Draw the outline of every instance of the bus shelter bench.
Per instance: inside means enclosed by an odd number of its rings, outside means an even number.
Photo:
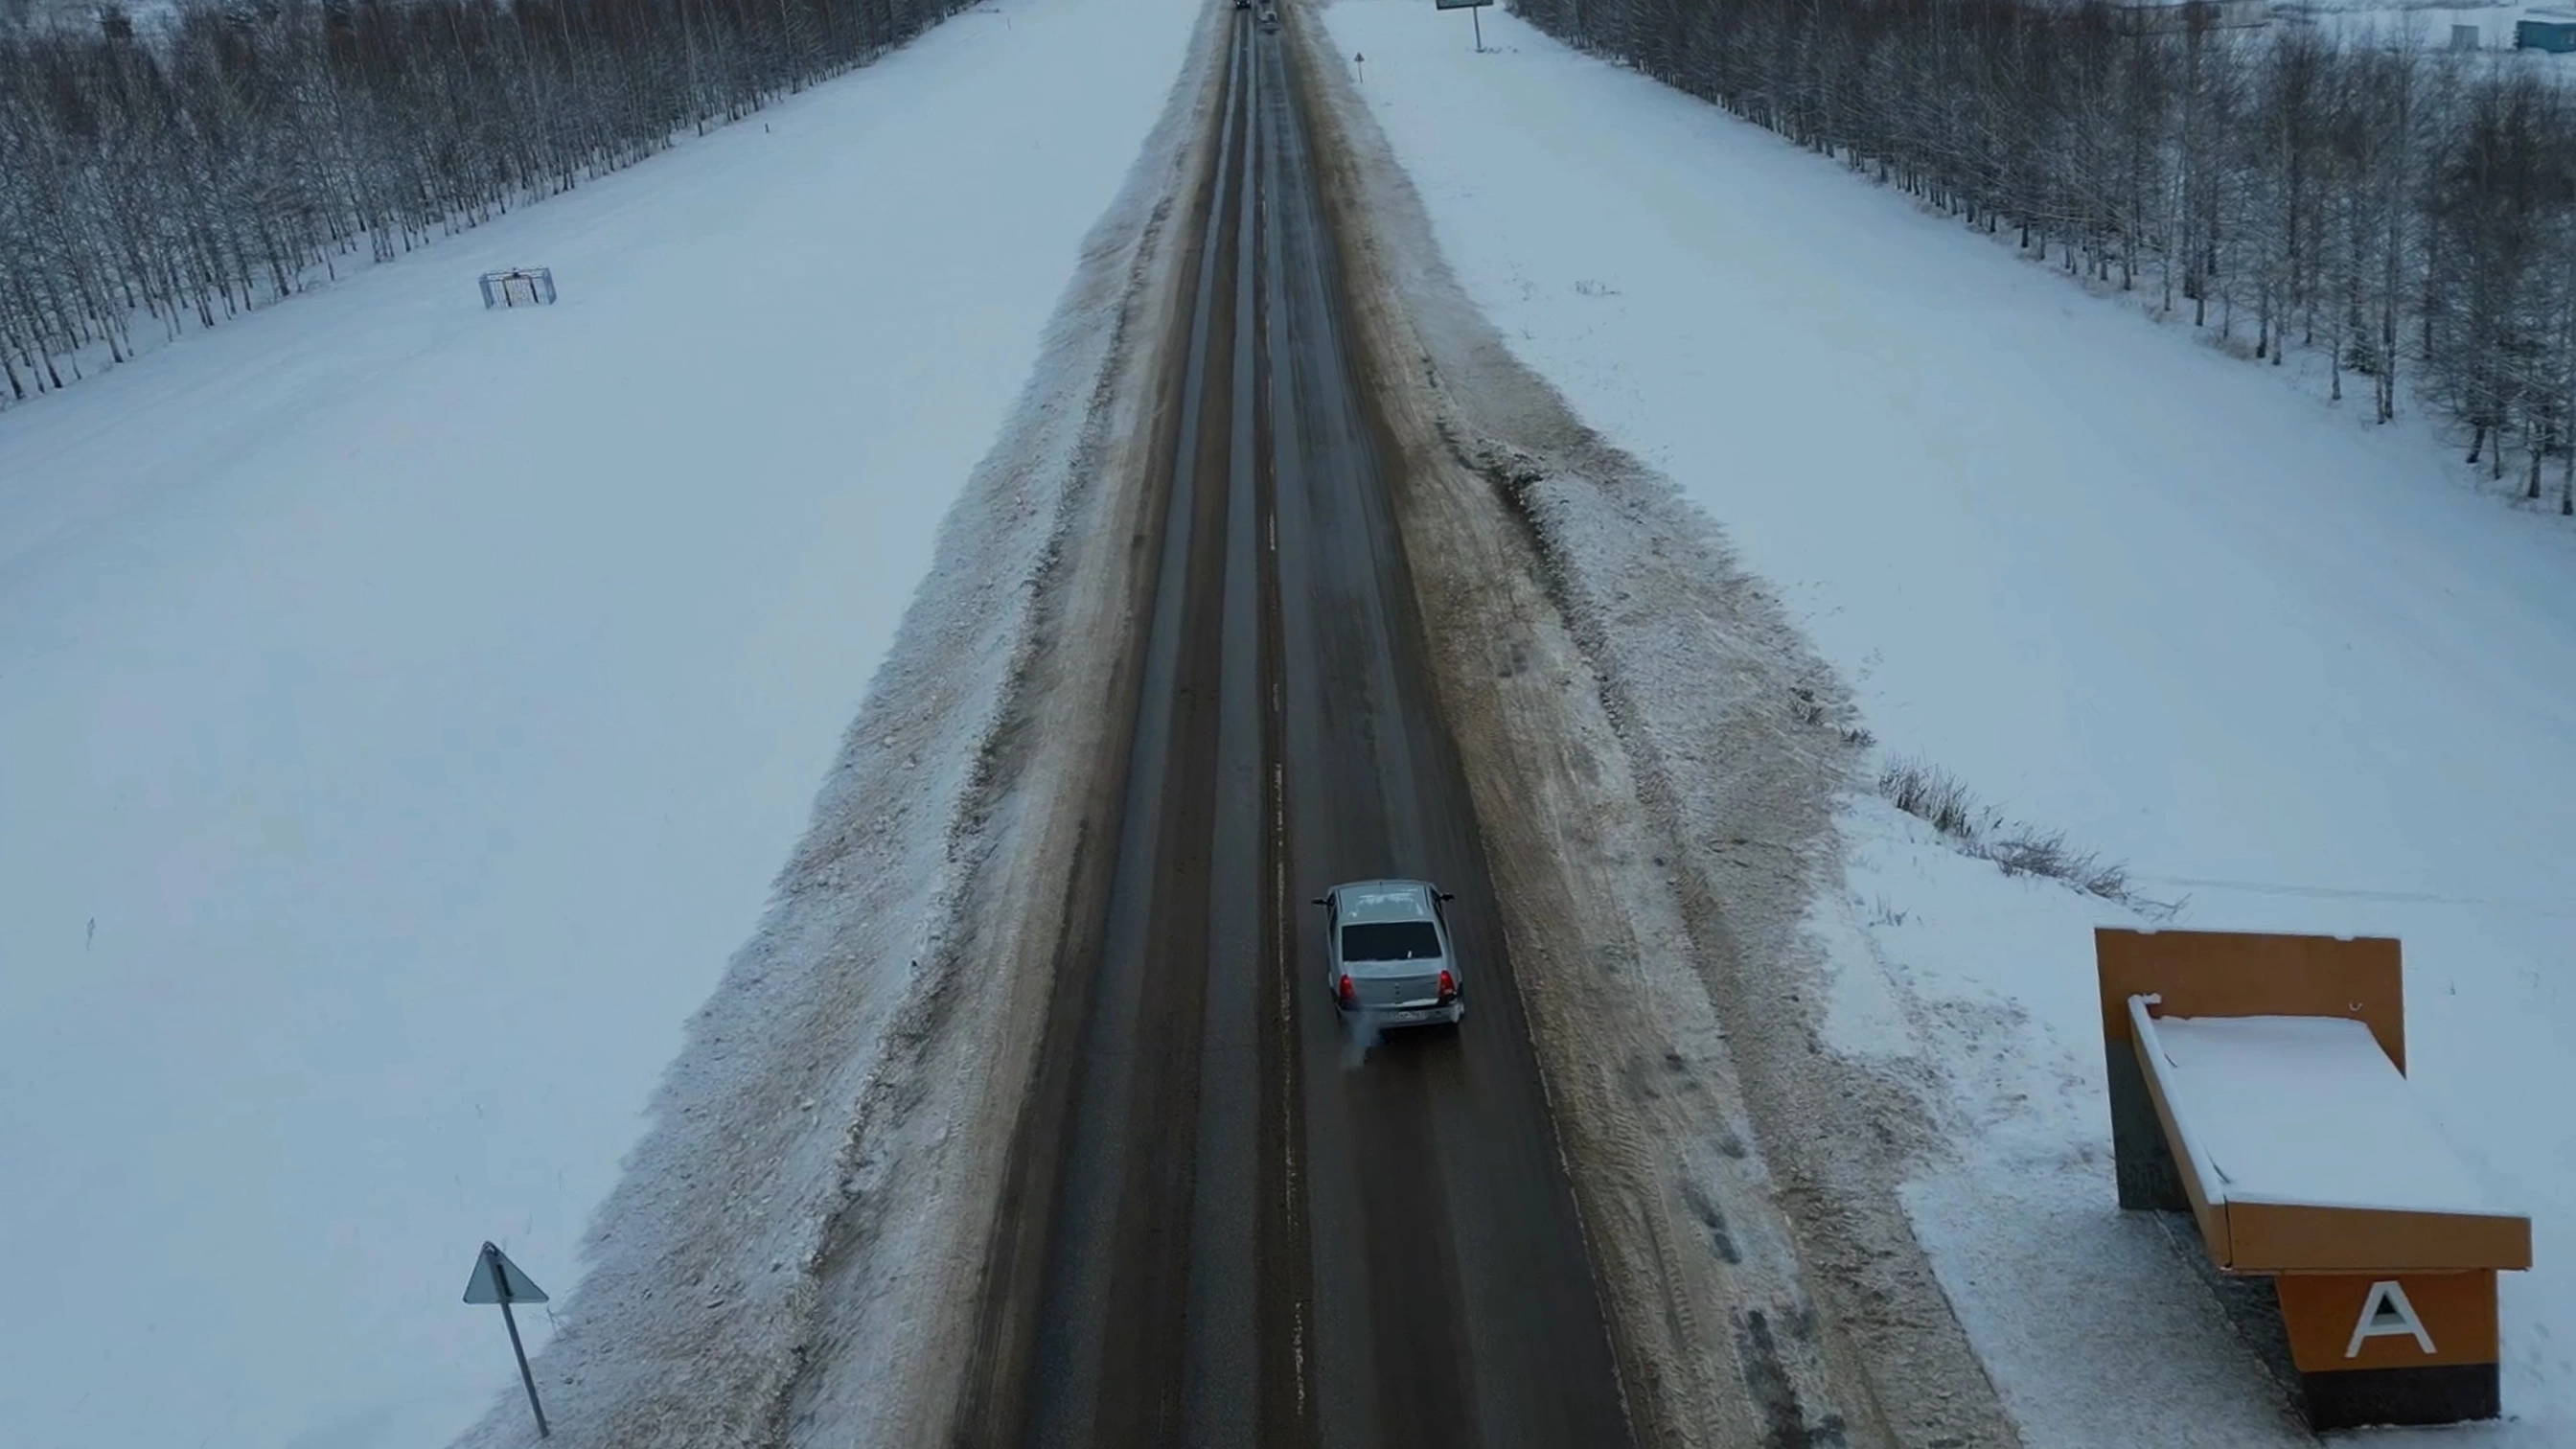
[[[2500,1210],[2455,1151],[2404,1074],[2402,970],[2395,939],[2100,929],[2096,940],[2119,1198],[2122,1209],[2189,1212],[2219,1273],[2271,1278],[2306,1417],[2312,1429],[2455,1423],[2500,1415],[2498,1273],[2532,1266],[2529,1217]]]

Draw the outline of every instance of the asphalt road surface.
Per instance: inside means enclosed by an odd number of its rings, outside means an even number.
[[[1462,772],[1435,708],[1380,451],[1358,386],[1342,283],[1286,44],[1238,11],[1224,90],[1171,426],[1169,497],[1103,933],[1063,974],[993,1264],[961,1441],[979,1448],[1434,1449],[1444,1446],[1616,1449],[1632,1442],[1579,1222],[1547,1115]],[[1460,1029],[1355,1040],[1326,991],[1319,895],[1337,880],[1424,877],[1449,890],[1470,1013]]]

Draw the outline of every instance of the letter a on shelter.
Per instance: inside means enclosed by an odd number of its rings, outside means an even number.
[[[2380,1281],[2373,1284],[2365,1300],[2347,1348],[2346,1359],[2357,1357],[2364,1342],[2373,1337],[2412,1336],[2425,1354],[2431,1355],[2438,1351],[2400,1284],[2394,1281]]]

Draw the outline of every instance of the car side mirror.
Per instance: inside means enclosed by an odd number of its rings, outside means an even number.
[[[1455,897],[1454,893],[1448,892],[1440,892],[1439,899],[1444,902],[1454,901]]]
[[[1323,897],[1312,898],[1312,904],[1319,907],[1323,907],[1328,905],[1327,899]]]

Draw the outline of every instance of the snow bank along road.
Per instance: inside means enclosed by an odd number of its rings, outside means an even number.
[[[1060,977],[1037,1091],[1021,1126],[1016,1209],[997,1236],[967,1438],[990,1445],[1588,1445],[1629,1442],[1612,1354],[1536,1069],[1459,764],[1433,708],[1393,509],[1354,372],[1332,240],[1284,42],[1235,19],[1185,335],[1140,696],[1100,937]],[[1305,901],[1335,879],[1422,874],[1456,892],[1455,933],[1474,969],[1471,1020],[1456,1034],[1351,1044],[1321,988],[1321,921]]]
[[[1211,6],[1197,52],[1201,167],[1175,188],[1148,302],[1134,307],[1113,410],[1151,416],[1095,462],[1105,524],[1075,531],[1040,591],[1056,602],[974,812],[1000,822],[941,942],[959,993],[914,1013],[910,1053],[852,1139],[859,1186],[821,1277],[829,1328],[803,1349],[787,1443],[1022,1445],[2004,1445],[2012,1440],[1898,1213],[1881,1146],[1904,1107],[1815,1068],[1789,986],[1748,987],[1804,901],[1767,869],[1716,904],[1666,870],[1677,828],[1648,805],[1657,769],[1608,719],[1616,690],[1588,651],[1599,611],[1555,588],[1513,491],[1482,465],[1498,443],[1582,431],[1435,274],[1419,210],[1301,9],[1274,35]],[[1615,458],[1594,457],[1624,511],[1587,556],[1713,632],[1677,652],[1717,688],[1728,823],[1771,844],[1817,837],[1838,754],[1823,718],[1777,727],[1808,666],[1775,613]],[[1422,873],[1451,888],[1476,1011],[1460,1034],[1353,1044],[1323,994],[1313,894],[1334,879]],[[898,1303],[875,1296],[909,1245],[938,1260]],[[961,1115],[928,1083],[971,1079],[983,1105]],[[1511,414],[1462,413],[1443,376]],[[1754,1115],[1802,1128],[1762,1143]]]
[[[792,1347],[803,1233],[851,1120],[839,1075],[862,1075],[930,949],[952,814],[1021,634],[1026,578],[1056,531],[1135,231],[1170,185],[1149,161],[1140,209],[1113,208],[1189,50],[1196,0],[994,0],[855,72],[642,163],[35,401],[0,418],[0,1275],[47,1308],[0,1322],[0,1445],[12,1449],[437,1449],[494,1403],[497,1443],[534,1437],[496,1314],[456,1301],[476,1243],[496,1238],[556,1299],[521,1317],[561,1448],[729,1442],[670,1400],[739,1402]],[[485,313],[475,274],[528,260],[555,268],[557,306]]]
[[[89,1314],[0,1329],[0,1441],[424,1448],[491,1399],[468,1444],[521,1446],[531,1431],[490,1318],[454,1303],[461,1253],[494,1234],[558,1296],[530,1336],[558,1445],[721,1449],[942,1443],[961,1403],[1034,1437],[1249,1419],[1275,1442],[1616,1442],[1622,1391],[1640,1441],[1755,1442],[1746,1402],[1782,1437],[1830,1419],[1809,1360],[1818,1315],[1794,1290],[1718,1029],[1638,805],[1592,688],[1518,554],[1451,546],[1471,529],[1419,528],[1421,437],[1384,447],[1397,351],[1355,346],[1397,289],[1355,279],[1352,196],[1314,188],[1350,161],[1327,136],[1347,88],[1236,17],[1193,0],[1004,0],[853,77],[681,151],[10,416],[0,514],[0,735],[27,769],[0,778],[0,918],[48,954],[8,982],[0,1097],[43,1106],[0,1119],[14,1278]],[[1381,869],[1422,870],[1458,890],[1478,1010],[1457,1042],[1402,1042],[1346,1063],[1315,982],[1314,886]],[[528,259],[574,282],[556,309],[486,318],[457,278]],[[1038,338],[1062,263],[1184,53],[1165,115]],[[1516,700],[1473,732],[1517,777],[1450,760],[1475,680]],[[812,818],[749,942],[739,932],[808,800]],[[1127,778],[1129,717],[1152,704],[1145,758],[1173,798]],[[637,1142],[633,1109],[701,998]],[[1769,691],[1760,670],[1692,670],[1707,689]],[[1161,676],[1143,688],[1151,610],[1166,597]],[[1769,1036],[1760,1010],[1733,1017],[1742,1062]],[[827,743],[872,667],[867,699],[826,771]],[[1446,595],[1463,612],[1419,633],[1411,609]],[[1775,839],[1759,810],[1728,810],[1730,829]],[[1044,342],[1017,409],[1002,394]],[[1613,565],[1631,583],[1684,558]],[[1680,536],[1624,520],[1620,542]]]
[[[1743,948],[1729,1041],[1758,1098],[1765,1056],[1799,1058],[1872,1112],[1764,1114],[1766,1154],[1797,1202],[1798,1157],[1860,1152],[1865,1204],[1895,1185],[1905,1209],[1882,1240],[1930,1261],[2027,1444],[2075,1449],[2240,1449],[2313,1442],[2215,1309],[2186,1254],[2113,1202],[2089,929],[2137,921],[2123,908],[1971,861],[1866,790],[1881,761],[1915,754],[1958,772],[1981,797],[2130,866],[2149,895],[2192,898],[2182,925],[2397,935],[2407,950],[2410,1074],[2500,1196],[2535,1208],[2541,1266],[2504,1284],[2507,1423],[2419,1437],[2492,1446],[2576,1445],[2576,1275],[2576,1219],[2548,1206],[2576,1201],[2576,1095],[2563,882],[2576,874],[2576,773],[2535,768],[2576,718],[2575,533],[2452,487],[2459,456],[2419,421],[2390,429],[2253,381],[2244,366],[2115,298],[2088,299],[2042,266],[1704,103],[1489,14],[1479,55],[1458,19],[1403,0],[1337,0],[1327,10],[1335,69],[1367,55],[1356,126],[1385,134],[1433,224],[1392,241],[1389,264],[1433,277],[1499,341],[1484,364],[1422,329],[1469,440],[1501,433],[1535,456],[1502,459],[1590,633],[1618,723],[1653,801],[1682,821],[1674,872],[1706,881]],[[1785,829],[1759,793],[1771,730],[1848,761],[1859,799],[1821,798],[1834,830]],[[1542,373],[1598,434],[1533,435],[1494,406],[1505,363]],[[1678,591],[1665,555],[1718,528],[1756,581],[1722,595]],[[1761,593],[1810,640],[1808,672],[1779,679],[1740,622]],[[1787,684],[1851,702],[1882,743],[1841,746],[1790,708]],[[1744,886],[1802,874],[1808,894],[1760,921]],[[1604,456],[1612,443],[1667,481],[1637,487]],[[1512,928],[1524,987],[1553,974]],[[1550,1075],[1570,1146],[1578,1096]]]

